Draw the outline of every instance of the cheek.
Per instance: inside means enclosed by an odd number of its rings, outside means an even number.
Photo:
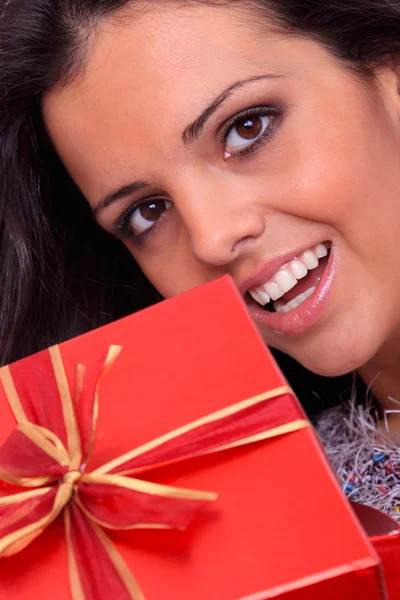
[[[341,123],[335,123],[333,128],[318,123],[313,128],[309,125],[310,134],[296,136],[282,153],[282,157],[277,169],[280,174],[276,187],[279,192],[280,200],[277,206],[281,211],[301,217],[307,220],[330,225],[343,236],[352,239],[363,238],[368,235],[374,237],[375,230],[385,224],[391,227],[399,221],[396,199],[400,186],[397,165],[400,150],[377,128],[366,130],[365,118],[349,124],[344,118]],[[377,212],[380,207],[380,212],[377,220]]]
[[[166,299],[170,298],[216,278],[206,268],[198,263],[192,252],[189,237],[184,228],[175,221],[165,227],[161,227],[154,242],[150,241],[146,247],[138,247],[129,242],[125,244],[147,278],[162,296]]]
[[[337,144],[333,147],[318,147],[312,156],[307,152],[292,181],[291,191],[294,202],[290,205],[295,214],[309,221],[328,225],[332,233],[332,242],[338,245],[342,264],[341,277],[348,287],[356,286],[366,290],[381,288],[389,299],[399,295],[387,283],[400,276],[400,265],[397,252],[393,252],[400,238],[400,178],[396,167],[398,152],[387,151],[384,141],[373,146],[367,136],[357,142]]]

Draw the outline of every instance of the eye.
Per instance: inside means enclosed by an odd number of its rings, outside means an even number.
[[[261,138],[270,125],[272,118],[266,115],[254,114],[240,117],[228,131],[225,138],[226,152],[232,154],[245,148],[250,146],[260,138]]]
[[[138,236],[153,227],[154,225],[162,215],[165,212],[169,209],[172,203],[164,199],[153,199],[144,202],[135,208],[131,214],[128,224],[128,228],[132,231],[133,234]]]

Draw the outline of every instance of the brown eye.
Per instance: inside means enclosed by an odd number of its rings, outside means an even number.
[[[155,222],[161,215],[165,210],[165,200],[156,200],[142,205],[138,208],[140,215],[143,219],[151,222]]]
[[[237,151],[249,146],[262,135],[269,126],[271,121],[271,117],[264,115],[256,115],[247,116],[240,119],[231,127],[226,138],[226,152],[233,154]]]
[[[260,116],[253,117],[240,120],[235,126],[236,131],[239,136],[247,140],[251,140],[258,136],[262,132],[263,124]]]
[[[155,199],[153,200],[145,201],[134,210],[129,221],[129,227],[133,233],[137,235],[151,228],[158,220],[162,215],[165,212],[170,208],[171,202],[164,199]]]

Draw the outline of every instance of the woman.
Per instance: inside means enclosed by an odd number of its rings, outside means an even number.
[[[166,298],[227,273],[234,278],[266,343],[321,376],[341,376],[355,370],[389,416],[391,435],[399,428],[396,397],[400,398],[399,355],[400,318],[398,285],[400,266],[396,244],[400,230],[400,212],[400,2],[391,0],[245,0],[241,1],[13,0],[5,4],[0,27],[1,287],[0,345],[3,363],[155,301],[158,293]],[[344,485],[352,485],[353,468],[340,464]],[[320,426],[336,432],[337,412]],[[391,490],[389,512],[396,512],[397,498]],[[369,447],[366,455],[370,463],[377,452]],[[347,428],[341,437],[346,445],[350,434]]]

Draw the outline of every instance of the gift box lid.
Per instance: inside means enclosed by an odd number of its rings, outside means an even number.
[[[116,598],[194,600],[259,600],[278,597],[302,599],[361,598],[371,600],[386,598],[379,560],[337,484],[320,445],[280,371],[255,328],[232,280],[227,276],[114,323],[64,343],[58,347],[71,390],[76,386],[76,365],[91,365],[106,355],[110,345],[121,345],[122,351],[101,381],[95,449],[84,473],[89,473],[127,452],[208,415],[279,388],[285,389],[265,403],[271,428],[277,431],[291,422],[302,423],[297,430],[235,448],[163,466],[137,475],[136,479],[179,488],[217,492],[218,500],[207,504],[185,531],[165,529],[106,530],[109,538],[142,589],[143,595],[107,592],[109,583],[102,556],[95,545],[79,558],[94,568],[97,591],[84,589],[82,599]],[[0,561],[0,599],[31,600],[33,594],[43,599],[71,600],[65,525],[61,516],[23,551]],[[47,386],[49,355],[46,351],[15,363],[9,369],[20,395],[27,395],[33,420],[46,426],[59,416],[58,400],[43,402],[33,393],[33,383],[40,380],[43,391]],[[0,445],[6,442],[17,424],[4,387],[0,385]],[[5,488],[1,495],[8,496],[15,489]],[[101,497],[95,505],[101,510]]]

